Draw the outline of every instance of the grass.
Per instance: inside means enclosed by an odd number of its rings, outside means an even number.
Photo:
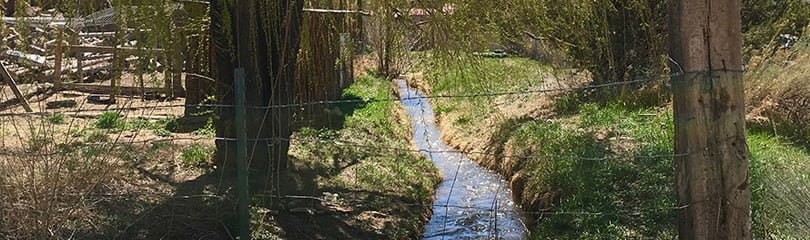
[[[213,148],[205,146],[201,144],[196,143],[189,146],[182,151],[180,156],[182,163],[188,166],[201,166],[210,163],[214,152]]]
[[[433,95],[454,95],[498,92],[521,91],[540,86],[545,80],[544,74],[550,73],[551,69],[536,62],[525,58],[504,58],[500,59],[484,58],[464,58],[460,62],[448,63],[437,61],[424,62],[422,67],[432,69],[428,72],[427,80]],[[490,113],[486,106],[493,98],[460,98],[443,100],[447,102],[436,107],[438,114],[449,113],[454,111]],[[480,119],[481,114],[471,114],[467,119]],[[458,66],[465,63],[468,65]]]
[[[60,113],[56,113],[52,115],[50,115],[46,118],[47,122],[51,123],[52,124],[64,124],[65,122],[65,118],[64,114]]]
[[[532,174],[522,197],[525,204],[545,202],[536,207],[553,207],[554,211],[601,213],[593,215],[554,215],[541,220],[535,227],[535,239],[597,239],[642,238],[670,239],[674,237],[674,212],[669,210],[675,206],[673,184],[674,180],[671,159],[662,157],[645,157],[671,154],[672,118],[670,114],[658,114],[652,110],[626,111],[618,107],[598,108],[594,105],[586,105],[579,114],[549,121],[530,121],[517,128],[513,141],[527,144],[515,145],[517,151],[533,157],[523,170]],[[532,198],[537,193],[547,193],[551,198]]]
[[[119,113],[115,112],[104,112],[98,117],[94,125],[95,127],[100,129],[117,130],[122,130],[125,126],[125,121]]]
[[[411,146],[408,140],[411,136],[404,113],[395,102],[384,101],[364,104],[339,106],[345,115],[345,121],[341,129],[321,129],[305,128],[296,133],[296,138],[305,139],[318,139],[314,141],[301,141],[293,145],[291,153],[297,160],[296,165],[314,171],[317,175],[315,182],[319,191],[337,193],[341,196],[340,201],[349,204],[358,204],[361,212],[378,212],[394,218],[392,223],[380,229],[366,229],[385,219],[363,219],[351,220],[363,222],[362,231],[375,231],[381,233],[378,237],[392,239],[415,238],[419,236],[426,221],[432,200],[433,189],[440,179],[439,173],[430,161],[413,152],[390,150],[390,148],[407,149]],[[384,99],[393,98],[392,82],[384,79],[365,76],[355,78],[355,83],[343,91],[343,97],[347,99]],[[371,147],[356,147],[362,145]]]
[[[525,158],[507,158],[477,157],[480,163],[510,178],[519,204],[529,211],[582,212],[597,214],[557,214],[532,216],[539,220],[531,227],[533,239],[676,239],[675,216],[674,165],[670,156],[673,151],[673,118],[671,108],[638,108],[616,103],[588,104],[561,95],[552,102],[527,108],[520,108],[543,98],[515,97],[445,100],[432,100],[440,116],[439,121],[451,145],[461,146],[467,150],[481,150],[512,156],[529,156]],[[749,134],[754,228],[755,237],[775,239],[801,239],[808,235],[809,214],[804,209],[810,208],[810,190],[804,187],[810,178],[810,153],[767,131],[752,130]],[[469,94],[487,91],[500,91],[538,87],[539,82],[530,83],[521,79],[535,70],[510,70],[517,73],[498,71],[525,60],[515,59],[486,59],[483,65],[464,70],[465,66],[443,69],[436,68],[428,77],[428,88],[435,94]],[[460,72],[490,71],[480,79]],[[514,107],[524,112],[511,112]],[[545,111],[549,114],[533,114]]]

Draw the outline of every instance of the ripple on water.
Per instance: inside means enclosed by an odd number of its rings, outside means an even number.
[[[436,153],[422,152],[426,157],[430,158],[446,178],[437,188],[433,209],[433,215],[425,228],[424,239],[525,239],[526,230],[521,217],[515,209],[508,183],[496,174],[481,167],[461,154],[447,153]],[[400,87],[400,94],[402,98],[417,98],[402,101],[412,121],[414,133],[414,141],[418,148],[433,152],[454,151],[441,141],[441,132],[434,122],[432,108],[426,100],[420,99],[423,95],[410,87],[402,80],[397,80]]]

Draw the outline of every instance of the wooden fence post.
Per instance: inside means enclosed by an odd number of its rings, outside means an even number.
[[[63,39],[65,25],[60,25],[62,26],[58,26],[57,32],[55,58],[54,71],[53,75],[54,87],[56,91],[60,91],[62,88],[62,74],[63,54],[64,56],[63,50],[64,46]]]
[[[751,195],[748,176],[749,165],[745,131],[741,25],[741,5],[739,0],[676,0],[670,2],[670,51],[675,62],[673,72],[683,70],[684,74],[673,77],[673,89],[675,124],[675,151],[678,155],[675,160],[678,201],[678,227],[680,239],[730,239],[739,240],[751,239]]]
[[[239,221],[239,239],[250,240],[250,234],[249,189],[247,149],[246,114],[246,101],[245,72],[243,68],[239,68],[234,70],[235,104],[235,120],[234,124],[237,138],[236,160],[237,172],[237,186],[238,196],[237,210]]]
[[[25,97],[19,89],[15,81],[10,73],[2,62],[0,62],[0,78],[2,78],[10,88],[23,107],[27,112],[33,112]]]

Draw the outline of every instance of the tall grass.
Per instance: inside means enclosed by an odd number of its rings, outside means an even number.
[[[599,104],[586,104],[563,97],[557,98],[553,104],[538,104],[533,106],[551,113],[536,115],[533,107],[517,114],[506,114],[513,106],[529,106],[549,99],[526,97],[468,100],[432,100],[439,114],[439,119],[451,144],[465,148],[472,146],[497,154],[529,157],[523,158],[482,158],[478,161],[511,179],[512,189],[517,202],[526,210],[560,212],[564,214],[538,214],[534,216],[539,222],[532,226],[533,239],[675,239],[675,211],[676,207],[674,165],[672,157],[674,132],[672,109],[665,104],[656,108],[634,107],[618,100]],[[755,237],[766,239],[802,239],[807,233],[810,214],[801,210],[807,207],[809,190],[804,186],[808,179],[807,169],[810,165],[810,153],[783,137],[775,136],[770,129],[754,129],[749,134],[754,226]],[[523,72],[499,74],[493,79],[472,77],[457,73],[465,70],[446,70],[438,68],[446,72],[436,71],[428,76],[428,87],[436,94],[470,94],[480,91],[476,84],[489,84],[486,88],[497,90],[527,87],[537,87],[538,83],[528,84],[522,81]],[[508,69],[507,59],[489,61],[484,69]],[[563,104],[566,111],[557,111]]]
[[[767,130],[776,135],[783,136],[806,147],[810,148],[810,71],[808,71],[808,61],[810,61],[810,48],[804,45],[808,40],[804,39],[793,49],[782,49],[778,46],[773,46],[774,54],[769,56],[758,55],[751,60],[751,68],[746,74],[746,100],[749,107],[748,116],[754,127],[763,130]]]

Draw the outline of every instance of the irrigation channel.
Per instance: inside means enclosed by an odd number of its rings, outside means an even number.
[[[414,136],[414,141],[417,148],[436,165],[445,178],[438,186],[434,199],[433,214],[426,228],[422,239],[524,239],[526,234],[526,228],[511,198],[511,191],[508,183],[497,174],[480,166],[461,153],[454,152],[452,148],[441,141],[441,132],[435,121],[432,107],[422,93],[408,86],[404,80],[398,80],[400,97],[407,100],[401,101],[412,121]]]

